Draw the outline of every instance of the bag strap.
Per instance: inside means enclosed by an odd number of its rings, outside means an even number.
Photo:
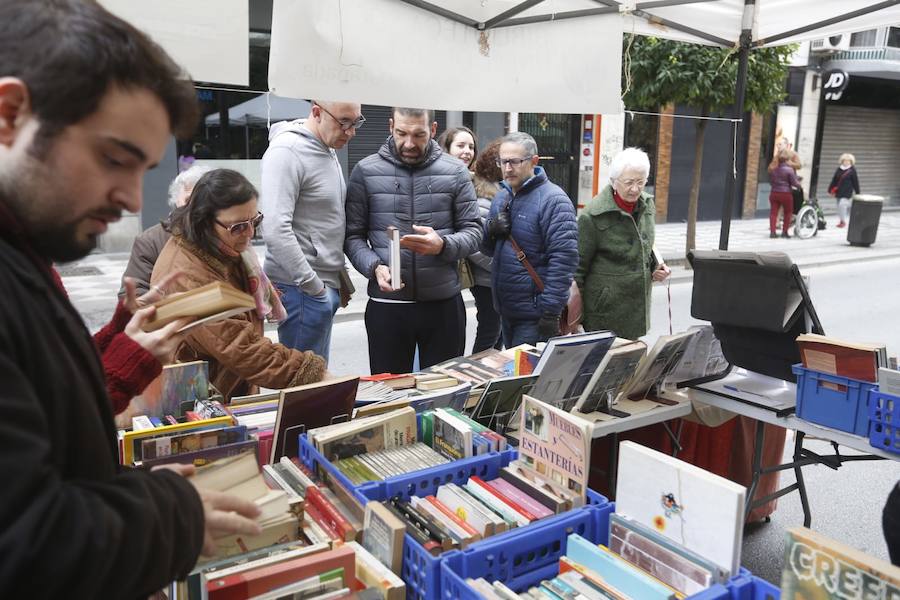
[[[839,178],[837,183],[836,183],[835,187],[839,188],[841,184],[845,177],[849,174],[850,168],[847,168],[842,174]]]
[[[525,268],[534,282],[540,294],[544,292],[544,285],[540,277],[528,260],[526,255],[511,234],[508,238],[516,255],[516,258]]]

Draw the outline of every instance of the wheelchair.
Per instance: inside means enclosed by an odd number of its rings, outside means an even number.
[[[802,189],[794,189],[792,192],[794,196],[794,214],[793,223],[794,235],[801,239],[808,239],[816,235],[820,229],[825,229],[826,223],[823,212],[816,199],[806,199]]]

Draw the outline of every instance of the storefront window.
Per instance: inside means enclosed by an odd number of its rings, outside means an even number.
[[[890,27],[888,30],[886,45],[890,47],[900,47],[900,27]]]
[[[877,30],[873,29],[854,33],[851,35],[850,46],[853,47],[871,47],[876,45]]]

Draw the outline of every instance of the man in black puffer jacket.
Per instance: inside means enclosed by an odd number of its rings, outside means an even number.
[[[463,354],[465,342],[465,313],[457,271],[457,261],[477,251],[482,237],[475,193],[469,174],[462,162],[443,152],[433,139],[437,126],[431,110],[394,108],[389,123],[391,135],[378,152],[365,158],[354,167],[349,180],[346,205],[347,227],[344,249],[356,269],[369,278],[368,293],[370,299],[365,314],[371,373],[404,373],[412,370],[415,351],[418,345],[421,369]],[[401,239],[401,287],[397,291],[392,288],[389,264],[388,226],[399,228]]]

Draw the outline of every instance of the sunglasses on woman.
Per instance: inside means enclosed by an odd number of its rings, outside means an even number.
[[[227,230],[232,236],[240,236],[244,234],[252,228],[255,231],[263,221],[264,215],[259,211],[256,216],[250,220],[238,222],[230,225],[225,225],[215,218],[215,223]]]

